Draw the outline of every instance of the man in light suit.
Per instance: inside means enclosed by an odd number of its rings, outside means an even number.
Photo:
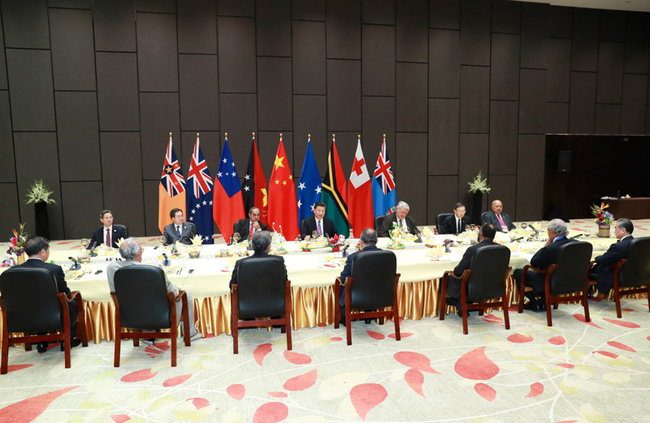
[[[25,247],[25,254],[29,257],[26,262],[16,267],[46,269],[55,277],[57,285],[58,292],[64,293],[69,297],[71,292],[66,283],[64,273],[61,266],[47,262],[50,252],[50,247],[48,241],[44,238],[40,236],[32,236],[26,240]],[[71,347],[75,347],[82,343],[80,339],[76,338],[77,318],[78,317],[76,299],[68,303],[70,322]],[[37,345],[37,349],[40,354],[47,351],[48,342],[42,342]]]
[[[406,202],[401,201],[397,204],[395,213],[390,214],[385,217],[384,220],[379,229],[378,236],[381,237],[389,237],[389,232],[393,227],[393,223],[397,223],[397,227],[403,228],[405,227],[410,234],[420,237],[420,232],[414,219],[408,215],[410,207]]]
[[[184,222],[184,215],[182,209],[175,208],[170,211],[170,216],[174,222],[164,227],[164,235],[166,239],[165,245],[169,245],[178,241],[186,245],[191,245],[191,240],[197,233],[197,228],[192,222]]]
[[[612,244],[604,254],[595,258],[596,265],[595,272],[598,291],[595,298],[603,299],[608,297],[609,292],[613,287],[614,269],[604,266],[613,266],[621,259],[626,257],[628,247],[633,238],[632,234],[634,230],[634,224],[628,219],[622,218],[617,221],[614,232],[618,241]]]
[[[493,225],[496,229],[503,232],[507,232],[515,229],[515,225],[513,224],[512,220],[508,214],[502,213],[503,207],[502,202],[498,199],[493,201],[491,206],[492,210],[483,214],[482,219],[482,224],[489,223]]]
[[[301,233],[301,238],[307,241],[311,239],[312,234],[315,230],[319,235],[325,235],[329,237],[332,237],[337,234],[333,220],[325,216],[326,208],[326,204],[322,202],[317,202],[314,206],[314,215],[303,220],[300,225]]]
[[[100,221],[102,222],[103,226],[94,231],[88,248],[92,248],[99,245],[104,244],[108,247],[117,248],[117,241],[128,238],[128,232],[125,226],[116,224],[113,224],[113,216],[111,210],[103,210],[100,214]]]
[[[568,238],[569,229],[564,221],[560,219],[552,219],[547,226],[548,240],[544,246],[531,258],[530,264],[534,267],[541,270],[547,270],[551,264],[556,264],[561,246],[570,242],[577,242]],[[535,311],[545,311],[545,282],[546,274],[529,269],[526,276],[526,285],[532,287],[532,291],[526,294],[530,301],[524,305],[524,309]],[[515,280],[520,284],[523,273],[523,269],[517,269],[514,273]]]
[[[267,226],[263,223],[259,222],[260,214],[260,209],[256,207],[251,207],[248,214],[249,218],[239,220],[234,224],[233,229],[233,233],[237,232],[241,235],[241,240],[251,240],[252,236],[255,232],[262,231],[267,231]]]
[[[469,218],[465,215],[466,211],[466,207],[463,203],[459,202],[454,207],[454,214],[447,217],[443,222],[441,229],[441,234],[458,234],[464,232],[466,228],[471,222]]]

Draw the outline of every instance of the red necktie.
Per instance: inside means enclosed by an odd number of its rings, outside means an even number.
[[[106,239],[105,243],[106,247],[112,247],[110,236],[110,230],[108,227],[106,230]]]
[[[502,227],[506,227],[506,225],[502,218],[500,214],[498,215],[497,216],[499,221]]]
[[[253,222],[251,220],[251,223],[249,233],[249,238],[253,238],[252,237],[254,230]]]

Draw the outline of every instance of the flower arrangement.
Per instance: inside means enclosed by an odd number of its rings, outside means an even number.
[[[475,178],[471,182],[467,182],[470,187],[468,193],[475,193],[479,192],[484,193],[490,193],[491,187],[487,183],[487,178],[483,178],[480,170]]]
[[[404,246],[402,242],[402,233],[396,222],[393,222],[393,224],[392,228],[389,232],[389,236],[391,240],[389,244],[389,247],[394,248],[401,248]]]
[[[25,203],[28,204],[44,203],[48,204],[57,203],[54,199],[49,198],[53,191],[50,191],[48,186],[44,184],[42,179],[36,179],[32,185],[29,189]]]
[[[20,232],[16,231],[16,229],[13,229],[13,234],[14,236],[10,238],[9,243],[9,249],[7,250],[7,254],[15,254],[18,258],[23,254],[25,246],[26,239],[30,236],[24,230],[26,223],[22,223],[20,226]]]
[[[591,211],[593,216],[596,217],[596,222],[600,227],[609,226],[613,223],[614,218],[613,214],[604,210],[609,207],[609,204],[605,204],[604,202],[601,202],[600,207],[595,204],[591,206]]]
[[[331,247],[333,252],[337,252],[341,250],[340,249],[345,243],[345,236],[338,234],[328,240],[328,242],[327,247]]]

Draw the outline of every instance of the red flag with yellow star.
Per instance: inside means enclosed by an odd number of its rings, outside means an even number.
[[[268,224],[271,229],[277,232],[282,232],[287,240],[293,240],[300,234],[298,223],[298,213],[294,180],[291,173],[282,139],[282,135],[280,133],[280,141],[273,167],[271,178],[269,182],[268,199]]]

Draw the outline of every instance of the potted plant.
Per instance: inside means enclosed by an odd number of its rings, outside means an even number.
[[[592,215],[596,218],[595,222],[597,223],[598,227],[598,237],[610,237],[610,227],[613,222],[614,218],[613,214],[604,210],[610,206],[602,202],[601,201],[600,207],[594,204],[591,207]]]
[[[35,212],[35,227],[36,235],[44,237],[48,239],[50,238],[48,213],[47,210],[47,204],[56,204],[55,200],[50,198],[50,195],[54,192],[49,190],[49,186],[45,185],[42,179],[36,179],[27,192],[27,198],[25,201],[26,204],[34,204]]]
[[[469,188],[468,192],[473,195],[472,208],[472,220],[476,225],[481,223],[480,219],[483,201],[483,193],[489,194],[491,189],[487,182],[487,178],[482,178],[482,172],[480,169],[478,173],[472,181],[468,182]]]
[[[10,238],[9,243],[9,248],[7,251],[8,254],[16,254],[16,263],[20,264],[24,263],[25,259],[25,255],[24,250],[26,241],[29,236],[29,234],[24,231],[25,223],[21,223],[19,232],[13,229],[13,237]]]

